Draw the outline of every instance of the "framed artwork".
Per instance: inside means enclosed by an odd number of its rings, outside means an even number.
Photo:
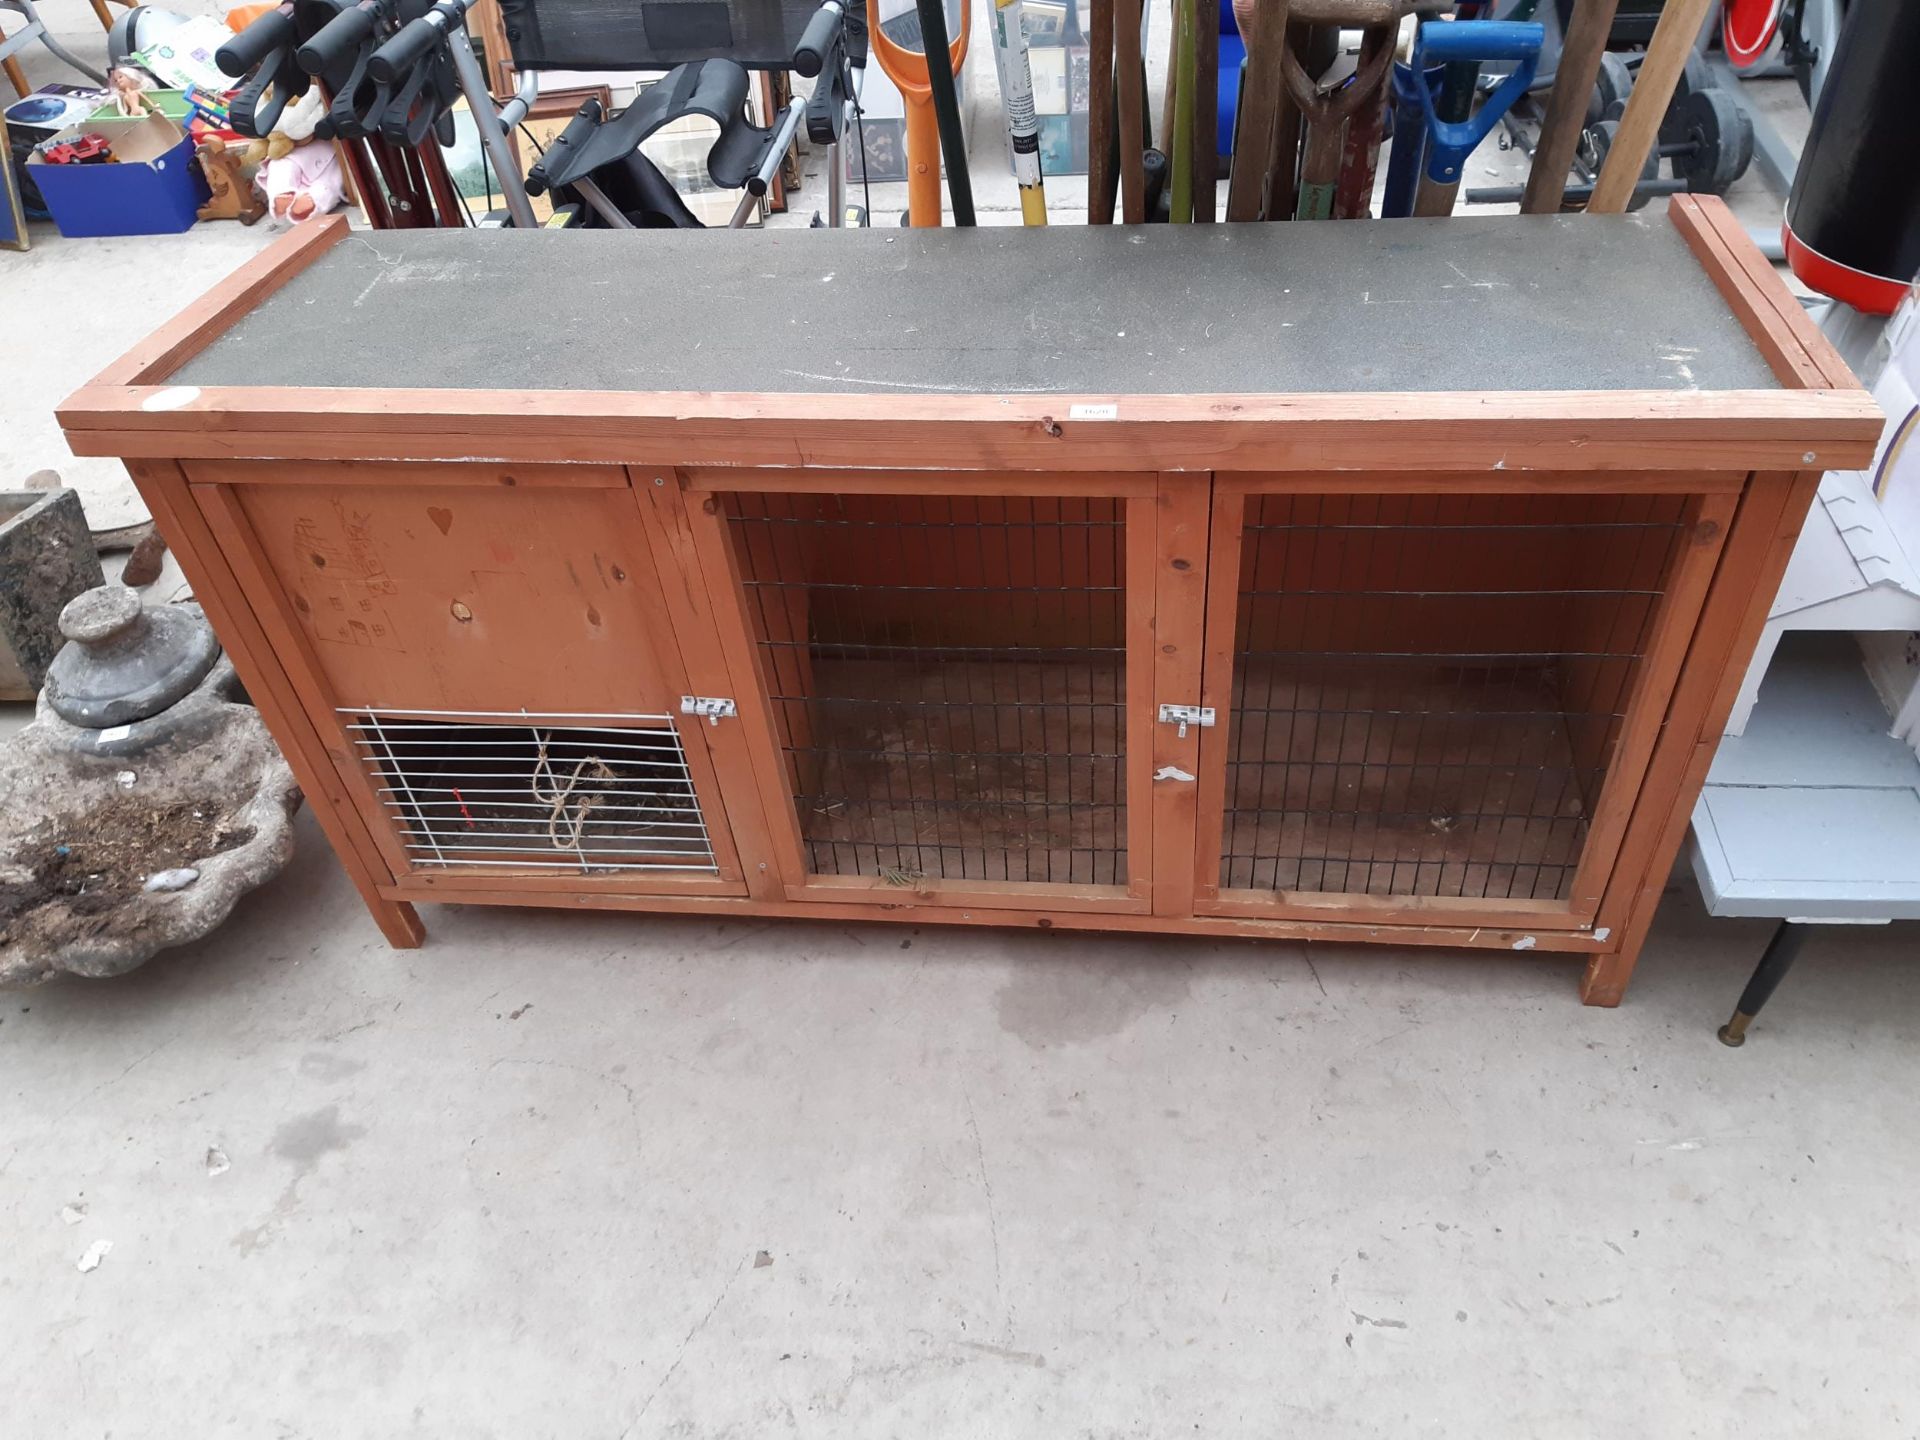
[[[849,126],[847,137],[851,143],[843,145],[843,161],[847,181],[858,184],[862,178],[862,150],[859,140],[864,137],[864,178],[873,183],[907,180],[908,174],[904,119],[863,117],[859,129]]]
[[[545,144],[550,134],[557,133],[587,99],[597,99],[605,110],[611,110],[613,103],[611,86],[606,83],[559,88],[541,93],[530,108],[525,122]]]
[[[1023,12],[1037,116],[1041,131],[1042,170],[1045,175],[1085,174],[1088,168],[1087,137],[1091,83],[1090,51],[1085,36],[1091,13],[1076,0],[1023,0]]]
[[[790,78],[784,76],[776,77],[770,72],[760,71],[755,76],[755,89],[759,105],[758,124],[770,123],[768,118],[780,115],[787,101],[792,98]],[[761,202],[763,210],[784,214],[787,208],[786,188],[788,162],[795,158],[795,147],[804,130],[804,123],[791,143],[780,167],[775,170],[769,190]]]

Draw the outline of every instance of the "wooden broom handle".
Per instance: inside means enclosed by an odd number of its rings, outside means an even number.
[[[1623,213],[1627,208],[1680,77],[1709,10],[1712,0],[1668,0],[1657,24],[1619,126],[1587,206],[1588,213]]]
[[[1235,15],[1248,51],[1248,66],[1230,172],[1227,220],[1248,221],[1260,219],[1269,156],[1272,149],[1276,115],[1285,84],[1283,66],[1286,47],[1289,6],[1285,0],[1234,0]]]
[[[1554,83],[1520,208],[1524,214],[1557,213],[1560,208],[1597,73],[1618,8],[1619,0],[1578,0],[1563,44]]]
[[[1300,23],[1338,25],[1344,29],[1368,29],[1376,26],[1395,23],[1407,9],[1399,0],[1295,0],[1291,7],[1291,19]],[[1236,3],[1236,19],[1240,8]]]

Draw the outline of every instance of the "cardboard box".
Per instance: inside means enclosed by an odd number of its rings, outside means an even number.
[[[70,238],[184,232],[196,222],[198,208],[210,198],[210,191],[197,165],[192,163],[193,144],[176,123],[162,116],[150,115],[138,121],[99,121],[61,131],[50,143],[57,144],[94,132],[105,136],[113,147],[113,164],[47,164],[36,150],[27,165],[61,234]]]

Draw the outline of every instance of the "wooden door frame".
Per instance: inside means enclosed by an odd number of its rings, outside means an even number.
[[[1194,867],[1186,861],[1196,853],[1200,792],[1197,778],[1204,774],[1203,738],[1214,732],[1196,724],[1182,737],[1179,726],[1158,721],[1158,704],[1208,706],[1203,682],[1210,548],[1210,474],[1160,474],[1153,502],[1153,528],[1144,538],[1151,546],[1151,693],[1142,697],[1140,723],[1147,725],[1147,744],[1135,735],[1128,754],[1144,756],[1142,788],[1133,793],[1151,796],[1155,864],[1152,873],[1153,913],[1160,916],[1189,916],[1195,912]]]
[[[1626,473],[1496,474],[1483,477],[1429,476],[1375,477],[1377,484],[1355,484],[1356,476],[1303,473],[1216,475],[1213,489],[1202,703],[1215,709],[1218,720],[1199,745],[1193,891],[1196,914],[1304,920],[1359,914],[1380,924],[1442,924],[1580,931],[1593,929],[1623,844],[1632,806],[1648,768],[1746,478],[1743,474],[1716,473],[1693,477]],[[1337,891],[1279,892],[1222,889],[1219,878],[1225,827],[1227,765],[1235,716],[1232,705],[1242,550],[1248,502],[1264,496],[1361,493],[1670,494],[1687,497],[1678,544],[1667,571],[1607,770],[1566,900],[1435,896],[1377,896]]]
[[[1154,855],[1160,853],[1191,854],[1190,844],[1173,852],[1157,851],[1155,790],[1152,781],[1155,739],[1151,725],[1156,682],[1155,577],[1161,478],[1151,473],[1115,472],[1050,476],[1021,473],[957,472],[931,477],[922,472],[871,470],[635,470],[636,477],[673,474],[683,494],[682,508],[719,650],[730,675],[754,788],[752,806],[767,828],[751,844],[763,843],[787,901],[842,905],[858,903],[890,909],[921,905],[999,911],[1154,914]],[[815,874],[806,868],[806,843],[794,809],[770,697],[776,692],[752,630],[738,558],[718,497],[728,493],[898,494],[924,496],[1113,498],[1123,502],[1126,587],[1124,608],[1127,642],[1125,697],[1128,880],[1124,886],[1051,882],[924,879],[904,888],[875,877]]]

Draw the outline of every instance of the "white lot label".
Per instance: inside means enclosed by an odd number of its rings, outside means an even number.
[[[1075,404],[1070,406],[1069,419],[1079,421],[1096,421],[1117,419],[1117,403],[1105,404]]]

